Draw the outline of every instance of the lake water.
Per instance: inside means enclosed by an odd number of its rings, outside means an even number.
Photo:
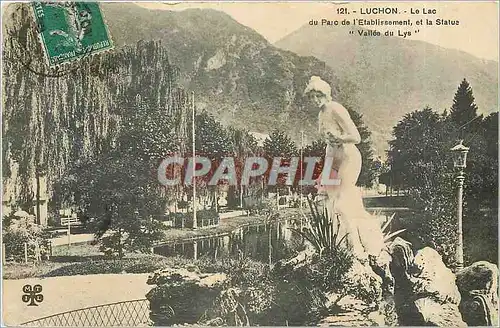
[[[299,251],[305,248],[303,238],[291,229],[300,229],[301,223],[299,219],[294,219],[265,224],[253,225],[239,228],[227,234],[215,237],[207,237],[159,246],[154,249],[154,253],[165,256],[179,256],[194,259],[199,259],[203,257],[214,259],[226,257],[230,257],[245,256],[266,263],[273,263],[282,259],[292,257]],[[377,219],[379,219],[381,224],[389,218],[391,214],[396,213],[396,217],[391,224],[391,232],[401,228],[399,221],[401,220],[404,215],[405,211],[392,210],[382,213],[377,213]]]
[[[273,263],[284,258],[292,256],[298,251],[304,248],[304,243],[302,237],[290,228],[300,229],[300,221],[284,220],[283,221],[264,224],[246,226],[237,229],[227,234],[215,237],[206,237],[193,240],[159,246],[154,249],[154,253],[165,256],[181,256],[186,258],[197,259],[204,257],[215,259],[217,258],[243,256],[266,263]]]

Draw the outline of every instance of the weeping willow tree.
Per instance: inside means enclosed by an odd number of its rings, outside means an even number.
[[[3,87],[3,164],[4,194],[20,207],[31,212],[40,202],[41,177],[46,176],[48,198],[53,200],[52,210],[57,213],[57,207],[63,206],[53,187],[74,165],[113,151],[125,143],[120,137],[122,132],[137,115],[142,116],[142,132],[155,127],[147,126],[146,117],[159,118],[158,122],[171,119],[172,133],[164,134],[150,140],[141,135],[137,136],[149,142],[159,141],[151,147],[161,147],[162,138],[185,133],[185,122],[186,94],[175,84],[179,71],[169,63],[166,51],[159,42],[140,42],[136,45],[85,58],[60,68],[51,68],[47,65],[29,3],[10,4],[6,9],[4,17]],[[183,148],[182,138],[178,138],[176,148]],[[135,146],[136,151],[145,149]]]

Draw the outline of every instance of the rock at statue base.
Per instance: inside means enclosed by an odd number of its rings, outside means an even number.
[[[339,299],[339,295],[332,293],[328,294],[329,304],[326,305],[331,308],[336,308],[336,313],[323,318],[320,322],[320,326],[340,326],[347,327],[370,326],[394,326],[397,322],[397,317],[395,311],[392,295],[387,295],[383,298],[383,285],[381,276],[376,274],[368,263],[363,263],[358,260],[354,260],[351,269],[347,274],[346,289],[347,295]]]
[[[395,326],[397,323],[394,307],[391,300],[384,299],[378,301],[375,307],[373,305],[368,305],[364,302],[351,295],[347,295],[340,300],[337,305],[341,311],[333,315],[330,315],[322,319],[319,323],[320,326],[335,326],[348,327],[371,326]],[[329,295],[333,298],[339,297],[337,295]]]
[[[416,252],[413,265],[410,271],[413,275],[410,279],[413,283],[413,293],[418,296],[432,295],[432,298],[436,301],[442,304],[447,303],[458,305],[460,302],[460,294],[455,282],[455,276],[451,270],[444,265],[442,258],[437,251],[429,247],[426,247]]]
[[[201,273],[194,269],[191,270],[182,268],[167,268],[153,273],[148,279],[147,284],[156,286],[149,291],[146,296],[150,304],[150,318],[155,326],[168,326],[176,324],[195,324],[220,293],[223,285],[227,278],[225,274],[217,273]]]
[[[420,298],[415,301],[415,306],[418,312],[422,316],[418,319],[421,319],[425,326],[454,327],[464,327],[468,326],[462,321],[462,319],[460,312],[455,304],[447,303],[442,304],[442,303],[437,302],[431,298]]]
[[[499,274],[497,265],[484,261],[479,261],[461,270],[457,273],[456,282],[462,297],[460,304],[460,309],[463,318],[466,323],[471,326],[498,326],[498,308],[499,304],[498,295],[498,284]]]
[[[466,325],[461,316],[458,306],[460,302],[460,294],[455,283],[455,276],[451,270],[445,266],[440,255],[434,249],[426,247],[418,251],[414,256],[409,243],[400,238],[397,238],[391,247],[393,260],[391,264],[391,269],[395,278],[395,293],[394,297],[400,326],[429,326],[462,327]]]
[[[390,270],[390,264],[392,261],[392,257],[388,251],[384,249],[377,257],[369,256],[370,262],[370,266],[376,274],[382,278],[382,288],[384,296],[389,295],[394,295],[394,278]]]
[[[340,312],[333,315],[328,316],[322,319],[319,324],[321,326],[337,326],[348,327],[371,326],[385,326],[385,318],[381,313],[364,302],[351,295],[346,295],[336,304]],[[339,296],[331,293],[329,298],[335,299]]]
[[[347,277],[347,283],[352,291],[359,298],[369,304],[377,301],[381,299],[382,295],[382,278],[374,272],[372,268],[368,264],[364,264],[357,260],[354,260],[352,266],[346,275]]]

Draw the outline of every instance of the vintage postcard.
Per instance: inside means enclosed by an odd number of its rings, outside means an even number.
[[[2,325],[53,327],[163,326],[498,326],[498,108],[499,2],[359,2],[55,2],[2,2],[2,258]]]

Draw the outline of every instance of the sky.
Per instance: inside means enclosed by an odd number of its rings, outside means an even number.
[[[499,38],[498,2],[493,1],[483,2],[423,2],[419,1],[407,2],[358,2],[342,3],[294,2],[282,3],[260,2],[200,2],[190,1],[186,3],[151,3],[143,2],[135,4],[151,9],[166,10],[183,10],[187,8],[209,8],[224,11],[242,24],[252,28],[273,43],[307,23],[312,19],[320,19],[325,18],[331,20],[346,18],[410,19],[416,20],[422,18],[459,20],[459,26],[425,26],[419,29],[419,33],[413,33],[410,39],[421,40],[447,48],[462,50],[483,59],[498,60]],[[363,15],[359,13],[361,8],[367,9],[373,7],[397,7],[400,14],[396,16],[380,15]],[[409,15],[410,8],[417,9],[422,13],[424,8],[436,10],[436,14],[420,15]],[[338,15],[335,10],[339,7],[346,7],[350,12],[349,16]],[[357,13],[351,13],[354,9]]]

